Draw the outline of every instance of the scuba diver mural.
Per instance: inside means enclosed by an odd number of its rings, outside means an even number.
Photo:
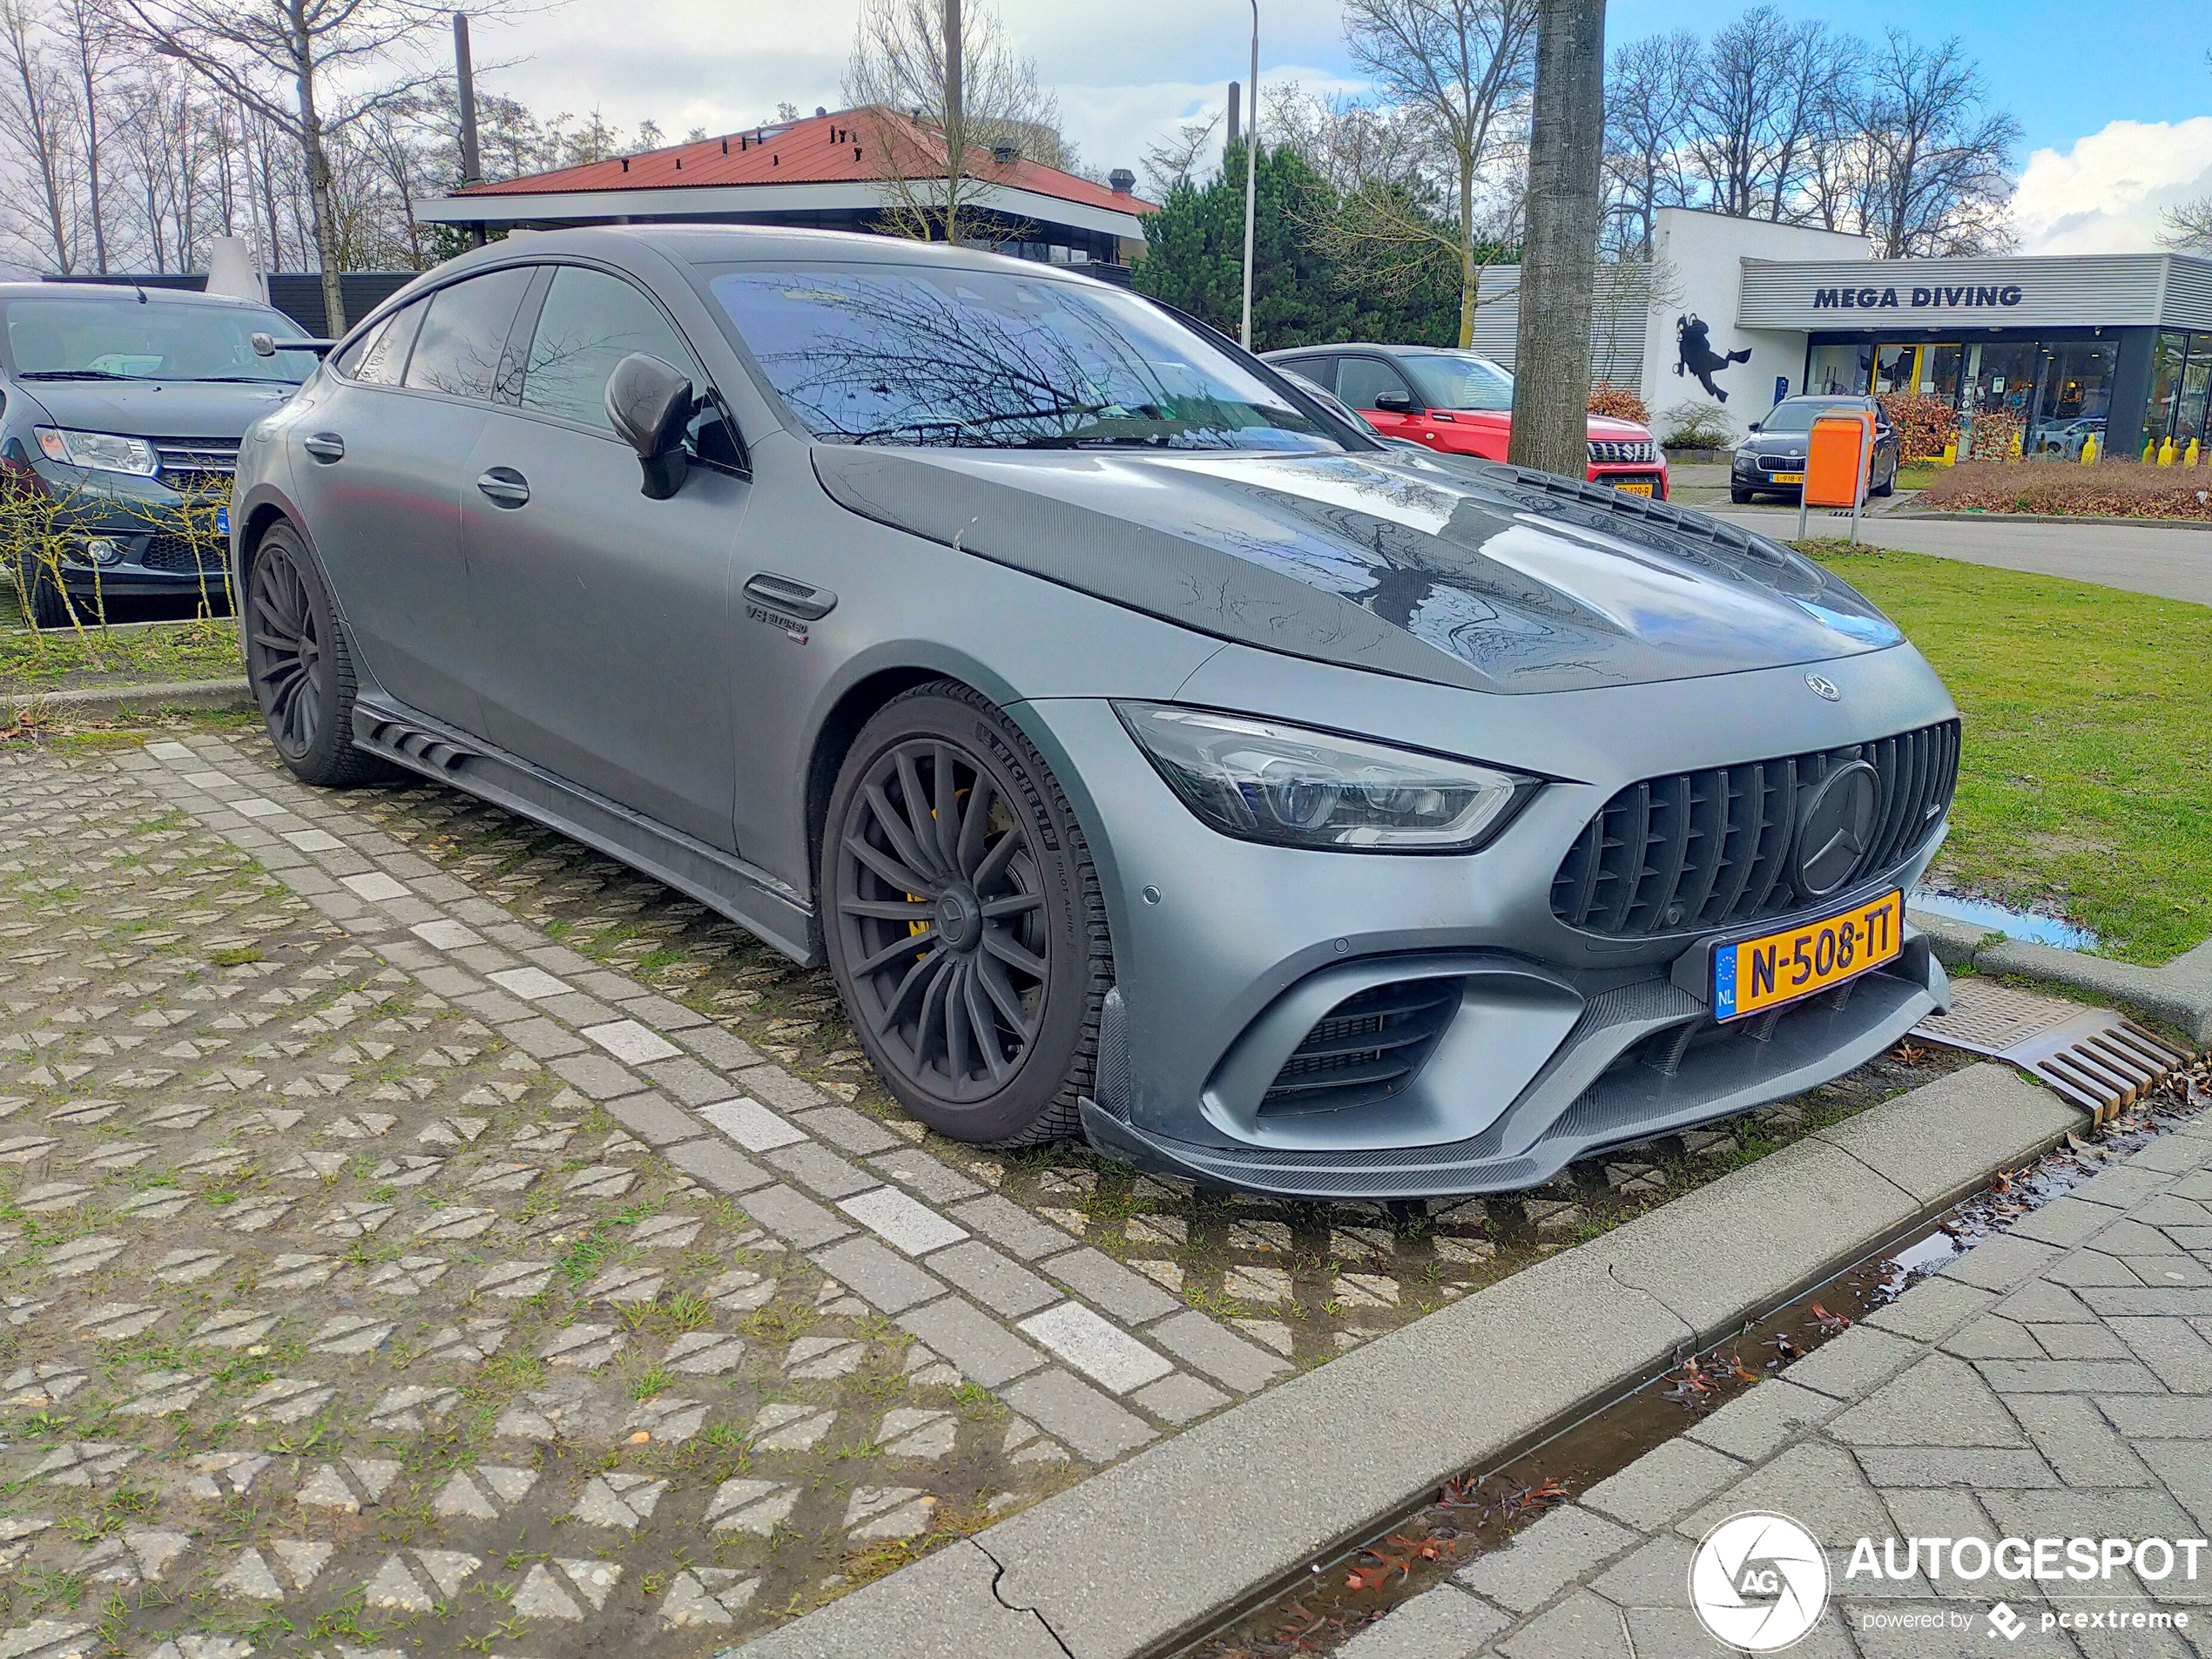
[[[1710,345],[1708,326],[1694,313],[1678,317],[1676,329],[1678,360],[1674,371],[1677,376],[1692,375],[1701,383],[1709,395],[1724,404],[1729,395],[1725,389],[1716,385],[1713,375],[1731,365],[1749,361],[1753,353],[1748,348],[1723,354],[1716,353]]]

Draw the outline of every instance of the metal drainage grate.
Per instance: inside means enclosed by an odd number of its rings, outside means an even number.
[[[1930,1016],[1913,1028],[1912,1035],[1938,1043],[2005,1061],[2032,1073],[2101,1124],[2187,1063],[2188,1057],[2138,1024],[2113,1010],[2094,1008],[1969,977],[1952,982],[1955,1005],[1950,1014]]]

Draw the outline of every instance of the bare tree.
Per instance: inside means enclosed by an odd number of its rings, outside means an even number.
[[[1199,118],[1180,124],[1172,136],[1157,141],[1148,149],[1140,164],[1152,199],[1162,202],[1177,185],[1190,182],[1199,157],[1210,145],[1224,118],[1218,111],[1205,113]]]
[[[1881,258],[1923,257],[1979,252],[2010,245],[2002,209],[2013,191],[2006,164],[2022,133],[2019,122],[2007,112],[1990,110],[1979,71],[1954,38],[1924,47],[1893,28],[1871,56],[1867,75],[1866,137],[1872,162],[1871,213],[1865,227]]]
[[[1527,224],[1522,263],[1509,459],[1518,464],[1580,479],[1587,469],[1587,400],[1591,363],[1590,327],[1601,208],[1604,143],[1605,0],[1541,0],[1537,30],[1534,116],[1530,143]]]
[[[844,86],[848,103],[866,111],[855,133],[883,193],[885,228],[917,239],[961,239],[964,220],[994,189],[995,157],[1024,154],[1058,165],[1062,152],[1057,102],[1039,80],[1035,63],[1017,52],[995,13],[979,6],[960,17],[960,34],[948,43],[942,0],[869,0],[860,17]]]
[[[1269,92],[1266,125],[1278,145],[1287,145],[1341,196],[1376,185],[1411,184],[1433,167],[1441,158],[1422,116],[1408,107],[1336,94],[1324,97],[1306,93],[1296,80],[1279,84]],[[1501,177],[1514,147],[1510,143],[1494,146],[1491,176]]]
[[[19,233],[52,258],[55,269],[66,275],[77,268],[79,216],[75,185],[78,174],[77,121],[68,77],[51,56],[30,0],[0,0],[0,71],[6,81],[0,91],[0,139],[30,180],[30,225]]]
[[[419,64],[398,82],[334,106],[330,82],[351,71],[387,64],[428,34],[446,29],[450,13],[433,0],[125,0],[140,37],[157,52],[177,58],[218,92],[253,111],[298,145],[303,161],[317,260],[320,268],[327,328],[334,334],[347,326],[340,277],[343,268],[332,192],[331,139],[335,133],[416,92],[435,77]]]
[[[1613,241],[1628,256],[1650,258],[1658,208],[1685,204],[1690,198],[1684,154],[1700,68],[1701,47],[1695,35],[1679,31],[1628,43],[1615,51],[1606,91],[1607,169],[1613,200],[1608,223],[1616,227]]]
[[[104,186],[103,119],[111,94],[108,87],[125,64],[123,30],[109,0],[60,0],[54,27],[63,40],[75,80],[75,99],[79,125],[88,221],[93,245],[94,269],[104,275],[110,270]]]
[[[2179,204],[2164,213],[2160,245],[2176,251],[2212,256],[2212,194]],[[2212,51],[2206,51],[2206,67],[2212,70]]]
[[[1462,291],[1459,343],[1470,345],[1480,282],[1478,224],[1479,189],[1501,146],[1516,136],[1530,88],[1533,35],[1539,0],[1345,0],[1345,30],[1350,54],[1388,101],[1413,112],[1433,132],[1455,195],[1456,216],[1451,219]],[[1365,192],[1366,211],[1345,218],[1345,235],[1357,237],[1363,222],[1379,246],[1406,246],[1434,239],[1435,219],[1398,211],[1407,198],[1403,189]]]

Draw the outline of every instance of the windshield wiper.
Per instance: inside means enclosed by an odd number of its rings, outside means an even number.
[[[192,383],[239,383],[260,385],[294,385],[299,384],[279,377],[234,375],[206,375],[186,377],[165,377]]]
[[[80,380],[138,381],[148,377],[118,374],[98,369],[84,368],[41,371],[25,371],[18,374],[17,379],[30,381],[65,381]]]

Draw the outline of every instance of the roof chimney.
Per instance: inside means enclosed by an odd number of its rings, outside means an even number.
[[[827,112],[826,106],[818,106],[815,112],[816,118],[826,117]]]
[[[1109,187],[1115,194],[1128,194],[1133,192],[1136,180],[1133,172],[1125,168],[1114,169],[1108,176]]]
[[[1240,140],[1240,111],[1241,88],[1239,83],[1233,81],[1228,84],[1227,101],[1227,124],[1226,145],[1233,148]]]

